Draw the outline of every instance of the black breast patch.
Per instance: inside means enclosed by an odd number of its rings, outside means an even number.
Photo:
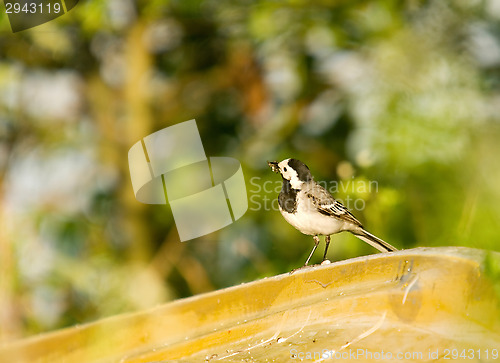
[[[298,190],[292,188],[290,182],[284,178],[283,181],[282,188],[278,198],[279,205],[281,209],[289,213],[294,213],[297,209],[296,197]]]

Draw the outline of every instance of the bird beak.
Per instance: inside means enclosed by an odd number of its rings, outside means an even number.
[[[279,170],[278,162],[276,161],[268,161],[268,165],[271,167],[272,171],[276,173],[280,173],[280,168]]]

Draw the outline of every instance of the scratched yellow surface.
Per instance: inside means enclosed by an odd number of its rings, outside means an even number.
[[[444,361],[465,361],[472,362],[500,360],[500,305],[492,283],[483,268],[484,252],[466,248],[418,248],[390,254],[377,254],[300,270],[169,303],[151,310],[114,317],[93,323],[38,336],[0,348],[0,362],[204,362],[341,361]]]

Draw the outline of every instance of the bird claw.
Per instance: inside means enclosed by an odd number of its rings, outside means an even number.
[[[327,265],[333,263],[330,260],[326,259],[324,260],[323,260],[321,264],[319,264],[305,265],[298,268],[296,268],[290,271],[290,275],[299,270],[306,268],[318,266]]]
[[[305,265],[298,268],[296,268],[290,271],[290,274],[292,274],[297,271],[303,269],[313,267],[318,265],[316,264],[312,264],[314,265]]]

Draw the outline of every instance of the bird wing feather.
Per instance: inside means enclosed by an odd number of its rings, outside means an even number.
[[[320,185],[315,183],[306,193],[307,196],[312,203],[315,208],[321,213],[325,215],[338,218],[345,221],[356,225],[362,227],[362,225],[354,216],[343,204],[338,201],[324,188]]]

